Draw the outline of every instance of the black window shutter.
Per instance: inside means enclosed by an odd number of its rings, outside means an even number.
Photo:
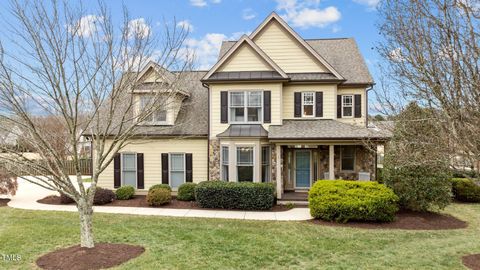
[[[263,99],[264,105],[264,117],[263,122],[266,123],[271,123],[271,91],[264,91],[263,93],[264,97],[264,101]]]
[[[169,166],[168,153],[162,153],[161,156],[162,162],[162,184],[169,184]]]
[[[360,118],[362,117],[361,106],[361,96],[360,94],[356,94],[355,96],[354,94],[354,117],[356,118]]]
[[[323,117],[323,92],[315,92],[316,108],[315,116],[318,117]]]
[[[187,153],[188,154],[185,154],[186,172],[186,182],[192,182],[193,178],[192,163],[192,155],[191,153]]]
[[[342,118],[342,95],[337,95],[337,118]]]
[[[114,188],[119,188],[121,185],[121,155],[118,153],[114,155]]]
[[[140,189],[144,189],[144,157],[143,153],[137,153],[137,188]]]
[[[221,123],[228,123],[228,92],[226,91],[222,91],[220,92],[221,98]]]
[[[294,117],[301,117],[301,92],[295,92],[294,95]]]

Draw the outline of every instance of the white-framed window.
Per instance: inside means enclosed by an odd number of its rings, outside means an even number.
[[[313,92],[302,92],[302,116],[305,117],[312,117],[314,116],[315,108],[315,93]]]
[[[342,117],[353,117],[353,95],[343,95],[342,98]]]
[[[137,188],[137,169],[136,154],[134,153],[122,153],[121,156],[122,182],[122,186],[129,185],[134,187]]]
[[[240,182],[253,182],[254,174],[254,147],[246,146],[239,146],[236,148],[237,154],[237,181]]]
[[[229,146],[221,146],[221,180],[224,181],[229,181]]]
[[[156,124],[166,124],[167,122],[167,110],[163,109],[158,109],[145,117],[142,123],[147,124],[155,125]],[[153,106],[152,104],[154,97],[155,96],[149,95],[140,95],[140,103],[139,112],[144,112],[145,108],[149,109]]]
[[[262,121],[263,99],[263,91],[233,91],[229,93],[229,100],[230,122],[233,123],[259,123]]]
[[[170,173],[169,177],[170,181],[170,186],[173,188],[178,188],[181,184],[185,183],[185,154],[183,153],[170,153],[169,156],[169,167]]]
[[[262,182],[270,182],[271,174],[270,167],[271,153],[270,146],[262,146]]]
[[[354,171],[355,169],[355,146],[342,146],[341,149],[341,170],[344,171]]]

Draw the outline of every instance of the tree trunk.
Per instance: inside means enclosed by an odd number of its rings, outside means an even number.
[[[87,204],[86,202],[81,200],[78,204],[77,208],[78,208],[79,215],[80,221],[80,229],[81,247],[93,248],[94,246],[93,225],[92,227],[93,215],[93,210],[92,206]]]

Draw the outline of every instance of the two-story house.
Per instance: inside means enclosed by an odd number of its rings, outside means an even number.
[[[287,191],[307,191],[317,179],[354,179],[367,180],[375,178],[376,164],[375,152],[366,146],[387,140],[386,133],[367,127],[368,90],[373,86],[373,80],[354,40],[350,38],[304,40],[277,13],[272,13],[249,35],[242,36],[239,40],[223,42],[217,63],[207,72],[191,72],[190,89],[180,96],[179,107],[195,104],[186,110],[172,110],[164,112],[164,119],[170,119],[171,128],[156,134],[156,125],[145,127],[150,138],[143,138],[141,143],[129,145],[100,179],[99,185],[111,188],[130,183],[141,190],[158,183],[170,184],[175,190],[182,182],[198,182],[207,180],[269,182],[276,183],[278,199]],[[147,80],[155,71],[155,64],[145,67],[143,79]],[[188,119],[195,119],[192,124],[175,128]]]

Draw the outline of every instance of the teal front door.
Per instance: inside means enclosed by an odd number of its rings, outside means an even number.
[[[296,153],[296,179],[295,188],[309,188],[310,186],[310,151],[306,150],[297,150]]]

